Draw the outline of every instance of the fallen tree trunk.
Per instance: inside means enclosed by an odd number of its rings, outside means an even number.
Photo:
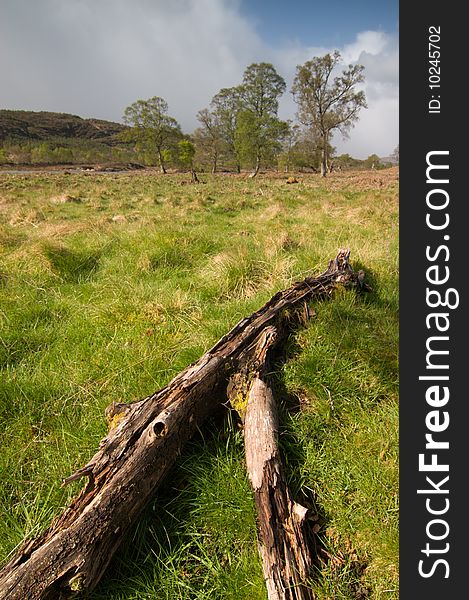
[[[247,472],[253,492],[257,511],[257,522],[258,544],[269,600],[313,600],[312,589],[307,586],[307,579],[311,574],[312,559],[310,545],[307,538],[306,521],[307,509],[292,500],[286,480],[278,446],[278,417],[274,396],[267,377],[269,353],[278,336],[276,328],[271,326],[264,329],[256,341],[251,355],[244,368],[233,375],[228,388],[229,400],[239,413],[243,421]]]
[[[291,326],[308,316],[308,301],[328,297],[338,285],[364,285],[349,264],[349,251],[340,251],[335,260],[330,261],[328,269],[318,277],[309,277],[278,293],[259,310],[241,321],[212,348],[197,361],[182,371],[165,387],[140,401],[130,404],[113,404],[107,412],[113,427],[90,462],[66,479],[64,484],[84,476],[89,479],[79,494],[47,530],[34,540],[25,542],[0,572],[0,599],[17,600],[38,600],[70,597],[94,589],[115,552],[172,465],[186,442],[203,421],[226,397],[227,382],[232,374],[241,369],[251,346],[267,326],[275,326],[277,333],[275,346],[283,342]]]

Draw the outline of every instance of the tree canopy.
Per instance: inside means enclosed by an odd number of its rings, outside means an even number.
[[[284,80],[277,72],[271,63],[254,63],[247,67],[243,76],[243,81],[240,87],[240,91],[244,109],[251,112],[260,118],[267,116],[277,117],[279,97],[285,92],[286,84]]]

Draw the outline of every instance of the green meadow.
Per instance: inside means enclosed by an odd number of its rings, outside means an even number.
[[[201,184],[191,186],[185,174],[129,173],[0,173],[0,560],[2,565],[25,537],[38,535],[81,488],[80,480],[62,489],[61,481],[89,460],[108,431],[103,411],[112,402],[136,401],[155,391],[202,354],[243,317],[256,310],[277,291],[308,275],[322,273],[339,248],[350,247],[352,266],[364,269],[373,292],[362,296],[351,290],[339,290],[332,301],[314,304],[315,316],[308,325],[291,336],[284,360],[272,374],[278,394],[281,418],[280,440],[289,481],[296,500],[309,507],[318,560],[310,583],[318,600],[398,599],[398,171],[394,169],[334,173],[325,179],[313,174],[297,174],[298,183],[287,185],[287,174],[260,175],[256,178],[226,174],[199,174]],[[91,596],[93,600],[266,600],[266,592],[256,546],[255,510],[245,470],[242,433],[235,415],[226,409],[208,420],[188,445]]]

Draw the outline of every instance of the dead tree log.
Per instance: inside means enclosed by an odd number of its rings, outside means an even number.
[[[277,409],[273,393],[267,377],[269,354],[276,341],[278,334],[274,325],[264,329],[253,346],[252,352],[242,369],[233,375],[228,386],[228,394],[231,404],[240,414],[244,427],[245,452],[248,475],[253,492],[257,511],[257,521],[258,543],[269,600],[313,600],[313,595],[305,580],[311,575],[312,558],[305,525],[307,509],[292,500],[278,446],[278,422]]]
[[[219,403],[226,400],[227,383],[231,375],[242,367],[246,351],[267,326],[275,326],[278,333],[275,344],[283,342],[291,326],[308,314],[308,301],[328,297],[338,285],[357,285],[358,280],[349,263],[349,251],[340,251],[336,259],[330,261],[328,269],[318,277],[309,277],[276,294],[259,310],[241,321],[197,361],[182,371],[165,387],[140,401],[127,405],[113,405],[108,412],[114,426],[100,444],[97,452],[88,463],[66,479],[64,484],[84,476],[88,481],[79,494],[49,528],[38,537],[24,543],[0,572],[0,600],[37,600],[66,598],[90,591],[95,587],[123,539],[153,495],[187,440]]]

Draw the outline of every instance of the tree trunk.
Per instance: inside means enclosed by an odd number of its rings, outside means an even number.
[[[158,150],[158,157],[160,165],[160,170],[162,174],[166,174],[166,171],[164,161],[161,150],[159,148]]]
[[[312,562],[311,550],[307,537],[306,520],[307,509],[293,501],[287,484],[278,446],[278,424],[277,409],[273,393],[266,376],[268,369],[268,355],[278,335],[276,328],[272,326],[265,328],[257,339],[252,356],[247,359],[243,371],[235,374],[230,381],[228,395],[233,406],[238,410],[243,421],[247,471],[254,495],[257,512],[258,543],[269,600],[313,600],[313,593],[306,583],[311,570]]]
[[[199,180],[196,172],[194,168],[191,168],[191,183],[199,183]]]
[[[259,152],[256,156],[256,162],[254,170],[250,175],[249,177],[252,178],[256,177],[259,171],[260,167],[261,158],[259,154]]]
[[[259,310],[241,321],[197,361],[182,371],[165,387],[140,401],[130,404],[114,404],[106,411],[114,426],[100,443],[98,451],[88,463],[65,480],[64,484],[83,477],[89,478],[85,487],[49,528],[34,540],[26,541],[0,572],[0,600],[38,600],[70,597],[79,592],[90,592],[97,584],[115,552],[191,436],[209,414],[226,399],[227,380],[237,371],[242,370],[247,351],[266,327],[273,326],[277,331],[275,346],[283,342],[294,324],[301,322],[308,314],[308,301],[329,297],[338,285],[367,287],[349,265],[349,251],[340,251],[323,274],[315,278],[309,277],[276,294]]]
[[[325,134],[323,134],[322,137],[321,159],[321,175],[322,177],[326,177],[327,171],[327,138]]]

